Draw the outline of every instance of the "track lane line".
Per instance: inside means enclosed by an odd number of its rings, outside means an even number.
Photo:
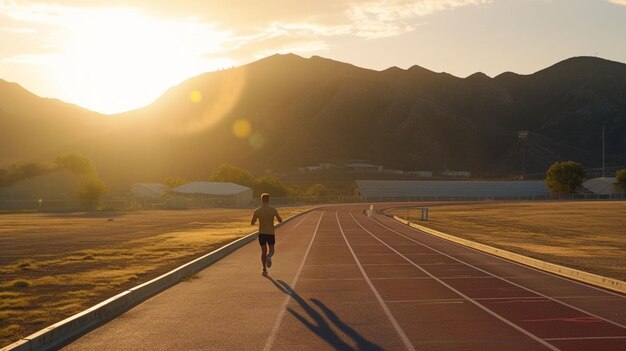
[[[601,336],[599,337],[585,337],[557,338],[546,338],[546,340],[560,341],[577,340],[597,340],[618,339],[626,339],[626,336]]]
[[[560,349],[542,339],[521,327],[517,325],[489,309],[481,304],[443,281],[421,267],[380,239],[358,222],[350,210],[350,214],[354,221],[365,231],[381,243],[396,253],[408,262],[425,273],[438,282],[476,306],[500,320],[506,324],[522,333],[553,351],[560,351]]]
[[[370,288],[374,294],[383,310],[387,316],[400,338],[404,344],[407,350],[412,351],[416,351],[416,350],[395,318],[368,276],[356,255],[354,251],[350,245],[344,232],[338,217],[338,211],[335,212],[337,222],[342,236],[346,243],[358,267]]]
[[[623,298],[624,298],[624,295],[617,292],[611,291],[603,288],[588,284],[572,279],[550,272],[541,270],[537,268],[529,266],[494,255],[488,254],[491,256],[501,261],[516,265],[528,269],[556,278],[585,287],[591,289]],[[416,228],[412,227],[410,228],[421,233],[437,239],[444,240],[449,243],[453,244],[459,247],[483,254],[487,254],[485,252],[478,250],[474,248],[465,246],[456,242],[448,241],[442,238],[424,232]]]
[[[294,227],[290,229],[292,231],[296,229],[297,229],[298,226],[305,221],[312,212],[313,211],[309,212],[294,226]]]
[[[436,249],[426,244],[420,242],[391,228],[377,220],[366,217],[371,221],[405,238],[454,260],[474,269],[478,270],[491,276],[513,285],[562,305],[573,309],[616,326],[626,329],[626,326],[618,322],[613,321],[584,310],[582,309],[539,292],[533,290],[529,288],[511,281],[488,271],[482,269],[455,257],[451,256]],[[519,265],[523,268],[527,266]],[[493,254],[488,256],[493,257]]]
[[[322,213],[319,218],[311,239],[300,265],[297,271],[295,276],[290,285],[291,289],[287,291],[287,295],[282,305],[278,316],[277,317],[271,330],[263,350],[267,351],[271,350],[273,344],[276,338],[277,333],[283,318],[287,310],[287,306],[292,297],[292,294],[296,286],[297,282],[310,251],[318,230],[322,219],[326,211],[322,211]]]

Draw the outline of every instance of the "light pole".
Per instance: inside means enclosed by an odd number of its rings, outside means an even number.
[[[602,129],[602,178],[606,177],[605,176],[605,127],[603,124]]]
[[[522,171],[521,180],[524,180],[525,172],[525,147],[524,143],[528,136],[528,131],[519,131],[518,134],[518,139],[521,140],[522,144]]]

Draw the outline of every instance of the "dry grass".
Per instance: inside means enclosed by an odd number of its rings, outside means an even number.
[[[419,223],[437,230],[528,256],[621,280],[626,280],[626,202],[621,201],[575,202],[548,202],[482,203],[446,205],[431,207],[429,221]],[[407,210],[396,210],[398,216],[406,216]]]
[[[28,214],[0,215],[0,346],[8,344],[35,331],[85,309],[128,288],[149,280],[190,260],[256,230],[250,224],[251,210],[225,209],[212,210],[160,211],[98,214],[66,214],[62,215]],[[278,210],[284,219],[307,208],[284,208]]]

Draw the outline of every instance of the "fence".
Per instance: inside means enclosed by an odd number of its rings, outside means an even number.
[[[450,196],[446,195],[438,196],[411,196],[407,197],[389,196],[370,196],[365,200],[361,200],[361,202],[397,202],[450,201],[537,201],[560,200],[626,200],[626,193],[615,193],[613,194],[582,194],[560,195],[505,195],[483,196],[472,196],[458,195]]]
[[[130,209],[130,201],[123,199],[104,199],[99,202],[82,202],[77,200],[59,199],[61,200],[39,199],[0,199],[0,211],[21,211],[44,212],[65,212],[91,210],[95,209],[110,210],[126,210]]]
[[[564,200],[626,200],[626,192],[605,195],[591,194],[579,194],[555,196],[549,195],[540,196],[536,195],[525,196],[521,195],[475,196],[410,196],[406,197],[392,196],[371,196],[366,198],[355,196],[318,197],[280,197],[271,199],[272,205],[281,206],[290,206],[324,204],[359,203],[384,202],[424,202],[467,201],[541,201]],[[102,200],[99,204],[80,202],[76,200],[18,199],[0,199],[0,211],[57,212],[83,211],[96,209],[121,211],[128,210],[179,209],[177,207],[173,207],[162,201],[140,201],[128,198],[111,198]],[[195,206],[183,208],[207,208],[222,207],[208,201],[205,206]],[[260,206],[260,200],[254,200],[248,207]]]

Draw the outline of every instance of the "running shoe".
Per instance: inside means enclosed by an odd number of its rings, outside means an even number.
[[[266,257],[266,264],[267,268],[270,268],[272,264],[271,255],[268,253]]]
[[[267,276],[268,274],[267,270],[263,270],[262,272],[262,276]]]

